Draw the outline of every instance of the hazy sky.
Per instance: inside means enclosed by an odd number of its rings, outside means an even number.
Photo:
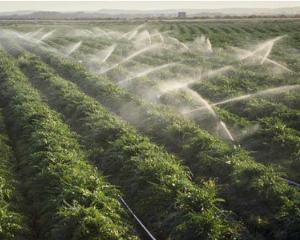
[[[115,0],[107,1],[0,1],[0,12],[27,10],[65,11],[94,11],[104,9],[144,10],[161,9],[159,10],[168,9],[206,9],[229,8],[272,8],[289,7],[300,6],[300,1],[230,1],[113,1]]]

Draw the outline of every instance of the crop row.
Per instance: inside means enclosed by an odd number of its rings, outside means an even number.
[[[294,100],[294,107],[299,97],[297,90],[284,93],[270,99],[257,97],[248,99],[232,104],[226,104],[224,109],[215,108],[223,120],[228,120],[236,125],[242,125],[246,117],[254,124],[260,123],[260,131],[245,141],[246,146],[255,151],[257,160],[267,163],[275,163],[274,166],[284,166],[289,176],[295,180],[299,179],[298,155],[299,143],[299,137],[296,131],[300,127],[299,122],[300,116],[298,110],[287,107],[288,103],[288,99]],[[232,97],[247,94],[246,89],[250,89],[254,92],[259,91],[262,84],[265,89],[271,86],[278,85],[285,83],[291,85],[297,83],[297,74],[279,75],[271,75],[263,71],[262,67],[248,66],[243,66],[229,72],[225,75],[206,80],[198,84],[193,84],[192,87],[204,97],[213,102],[217,102]],[[155,87],[155,81],[149,80],[153,78],[144,77],[125,87],[131,92],[143,96],[147,89]],[[169,105],[190,106],[194,104],[190,102],[181,102],[179,95],[173,94],[171,100],[165,96],[160,99]],[[118,67],[117,69],[109,72],[106,77],[117,80],[119,75],[129,72],[123,67]],[[170,75],[166,69],[163,73],[156,74],[161,80],[158,84],[164,81],[162,78],[169,79]],[[176,72],[184,71],[184,66],[178,66]],[[285,104],[280,103],[284,96],[286,99]],[[141,59],[148,63],[148,56]],[[287,81],[282,79],[286,76],[290,77]],[[279,100],[271,101],[278,98]]]
[[[299,180],[299,164],[298,164],[300,141],[300,137],[298,132],[300,125],[299,126],[300,112],[296,109],[291,109],[280,103],[273,103],[269,100],[264,98],[256,98],[247,100],[227,104],[222,106],[224,110],[226,110],[236,115],[236,119],[241,117],[253,121],[254,124],[260,124],[260,131],[259,131],[243,141],[249,149],[256,152],[257,160],[258,158],[263,162],[276,163],[287,168],[290,174],[295,180]],[[218,98],[218,96],[222,90],[219,84],[204,84],[193,87],[198,93],[209,100]],[[292,95],[297,95],[297,93],[292,93]]]
[[[223,108],[214,107],[214,111],[217,113],[218,117],[224,121],[228,126],[235,139],[254,154],[256,160],[265,164],[271,164],[277,168],[283,168],[285,173],[290,178],[298,181],[299,177],[298,152],[300,144],[299,139],[299,135],[296,130],[287,127],[286,124],[276,117],[267,117],[254,121],[250,121],[233,113],[227,111]],[[161,101],[169,106],[174,106],[177,110],[181,105],[186,106],[195,104],[195,110],[197,107],[197,102],[193,104],[193,99],[189,98],[188,95],[183,93],[169,94],[160,99]],[[215,131],[216,121],[212,119],[212,115],[207,113],[206,108],[189,114],[200,126],[203,126],[213,132]],[[241,132],[243,129],[246,131],[244,137]],[[247,134],[247,128],[249,131]]]
[[[245,121],[239,117],[247,118],[252,121],[256,121],[261,118],[266,118],[266,121],[262,120],[260,126],[265,131],[260,131],[258,135],[253,135],[251,139],[245,139],[256,144],[249,145],[245,141],[245,145],[256,152],[256,159],[265,163],[275,163],[274,166],[284,166],[285,170],[292,179],[298,180],[297,153],[299,142],[296,132],[290,128],[299,129],[299,111],[287,107],[279,101],[275,102],[265,99],[259,99],[255,98],[236,104],[226,105],[224,109],[217,109],[222,112],[222,119],[233,120],[240,125],[239,122]],[[193,85],[193,89],[197,90],[204,97],[212,101],[216,101],[226,99],[226,97],[248,94],[245,90],[251,89],[252,92],[259,91],[261,87],[266,88],[284,83],[289,84],[293,84],[297,83],[297,74],[270,74],[269,69],[265,72],[265,66],[246,66],[240,65],[223,76],[215,77]],[[115,81],[122,79],[121,76],[128,75],[128,72],[134,70],[135,65],[139,68],[140,63],[155,64],[162,64],[169,59],[179,62],[181,58],[167,51],[163,51],[158,56],[157,52],[154,57],[149,53],[130,61],[131,70],[121,66],[109,72],[106,76]],[[137,93],[143,96],[152,91],[146,91],[156,83],[144,77],[126,86],[129,91],[133,93]],[[172,72],[179,73],[188,72],[189,68],[181,65],[173,68],[169,68],[153,76],[160,79],[159,83],[165,81],[162,79],[168,79],[176,77]],[[287,128],[284,135],[279,131],[270,131],[273,127],[267,117],[277,119],[276,126],[286,124]],[[217,64],[212,62],[214,58],[206,62],[204,58],[199,64],[209,67]],[[297,90],[291,94],[282,94],[284,96],[289,96],[293,99],[298,99]],[[171,103],[178,102],[178,98],[173,97]],[[189,62],[185,54],[182,61]],[[281,50],[276,55],[282,57]],[[193,58],[195,58],[194,54],[189,54]],[[288,81],[283,79],[288,77]],[[281,95],[278,99],[283,99]],[[252,124],[258,124],[257,121]],[[269,140],[275,140],[267,142],[270,136]],[[204,125],[202,120],[201,126]],[[92,39],[91,43],[95,42]],[[226,109],[231,112],[226,112]]]
[[[182,22],[176,23],[167,23],[159,24],[160,31],[166,31],[171,30],[173,35],[182,41],[193,40],[194,38],[203,34],[208,36],[216,46],[223,46],[227,44],[239,44],[239,41],[251,40],[259,38],[263,39],[263,38],[278,34],[291,34],[293,35],[297,28],[300,22],[288,22],[290,21],[282,22],[265,22],[262,24],[258,23],[255,21],[251,21],[243,23],[233,22],[203,22],[199,21],[201,22],[187,23]]]
[[[276,126],[284,124],[297,130],[299,127],[299,111],[289,108],[283,104],[279,103],[274,103],[269,100],[255,97],[255,99],[248,99],[238,104],[232,104],[231,109],[228,103],[224,109],[215,108],[221,118],[227,122],[233,123],[237,126],[244,122],[246,117],[252,121],[256,121],[262,118],[266,118],[266,121],[262,120],[260,126],[264,130],[259,132],[259,135],[253,135],[251,139],[246,139],[249,141],[255,138],[254,145],[245,143],[250,149],[261,155],[261,157],[255,157],[260,161],[267,163],[274,163],[274,166],[283,165],[290,178],[298,181],[297,152],[299,141],[296,132],[292,129],[287,128],[284,135],[281,131],[273,131],[274,126],[267,118],[277,119]],[[269,77],[268,73],[264,73],[260,67],[248,66],[242,66],[232,70],[225,75],[206,80],[197,84],[191,86],[206,98],[216,102],[230,96],[236,96],[246,94],[245,89],[252,89],[252,92],[259,91],[262,84],[265,88],[274,84],[279,84],[285,75],[279,77],[275,75]],[[143,77],[125,87],[131,92],[143,96],[149,93],[149,88],[153,88],[156,83],[147,77]],[[123,75],[128,75],[128,70],[124,67],[119,67],[108,73],[106,77],[116,81]],[[161,79],[158,85],[165,80],[162,79],[169,79],[174,77],[170,72],[174,71],[175,66],[156,75]],[[160,61],[164,62],[165,52],[164,55],[154,58],[150,56],[138,57],[142,62],[151,63],[155,59],[156,63]],[[169,101],[166,96],[160,99],[165,102],[169,102],[169,105],[180,104],[178,95],[174,96]],[[290,79],[285,83],[294,84],[297,82],[297,74],[289,74]],[[187,71],[188,67],[182,66],[176,66],[176,72],[180,72]],[[290,98],[297,99],[298,95],[296,90],[291,94],[289,94]],[[249,127],[250,121],[247,125],[242,127]],[[183,107],[188,105],[181,103]],[[252,122],[252,124],[259,124],[256,122]],[[134,59],[131,64],[135,64]],[[239,79],[243,79],[242,84]],[[284,97],[288,94],[282,94]],[[261,147],[258,150],[257,146]],[[203,120],[201,125],[203,127]],[[230,112],[226,111],[227,108]],[[191,105],[191,103],[186,104]]]
[[[180,156],[191,169],[194,175],[194,180],[201,176],[216,178],[222,186],[219,190],[220,194],[224,197],[229,208],[233,210],[244,219],[249,227],[266,236],[285,238],[294,232],[295,227],[299,222],[299,218],[291,215],[298,214],[297,199],[294,190],[287,186],[273,170],[258,164],[239,148],[233,148],[211,136],[191,122],[172,113],[166,108],[148,104],[134,97],[103,78],[97,77],[87,72],[85,68],[80,65],[43,52],[36,52],[64,77],[76,83],[85,93],[94,97],[105,106],[117,113],[136,126],[139,130],[148,135],[155,141],[164,145],[171,151]],[[125,109],[134,113],[124,114]]]
[[[199,186],[193,185],[190,179],[191,174],[183,167],[178,159],[169,154],[162,148],[154,145],[146,138],[138,135],[134,129],[106,110],[97,102],[80,91],[76,85],[59,77],[39,59],[21,55],[19,59],[20,65],[35,85],[46,96],[48,103],[63,114],[66,120],[81,137],[83,143],[90,154],[90,158],[106,175],[110,176],[111,181],[121,187],[132,207],[156,236],[161,239],[192,239],[196,237],[207,239],[219,239],[234,238],[240,229],[233,227],[234,220],[227,220],[225,216],[231,213],[219,209],[213,182],[204,183]]]
[[[17,206],[21,198],[19,192],[17,189],[17,185],[19,185],[15,178],[13,170],[13,164],[15,160],[13,154],[12,150],[9,144],[9,139],[6,132],[4,121],[1,108],[0,111],[0,188],[1,186],[0,193],[0,238],[3,239],[12,240],[18,238],[24,237],[26,231],[25,222],[25,217],[21,213],[20,209]]]
[[[137,239],[127,216],[118,200],[119,192],[104,180],[93,167],[87,164],[85,154],[78,143],[76,138],[67,125],[62,122],[59,115],[52,111],[41,99],[38,93],[32,88],[27,80],[11,59],[1,52],[0,59],[0,92],[1,100],[4,104],[7,115],[8,128],[11,134],[18,162],[17,166],[24,190],[27,204],[27,211],[30,216],[29,226],[32,232],[32,237],[38,239]]]

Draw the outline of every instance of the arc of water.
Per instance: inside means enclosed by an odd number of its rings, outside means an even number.
[[[257,94],[247,94],[245,95],[236,97],[229,99],[219,102],[212,104],[214,106],[222,105],[230,102],[240,101],[251,97],[253,97]]]
[[[41,28],[39,29],[34,32],[29,32],[24,35],[30,37],[35,37],[36,36],[44,30],[44,28]]]
[[[270,53],[275,43],[285,37],[287,35],[282,35],[284,36],[279,36],[272,39],[268,40],[263,43],[258,45],[258,46],[255,50],[251,52],[252,51],[247,51],[247,53],[243,58],[242,56],[242,60],[249,58],[255,55],[266,48],[266,47],[270,47],[269,54],[266,56],[267,58]]]
[[[145,26],[145,24],[141,24],[139,25],[130,31],[125,33],[120,37],[123,38],[127,38],[129,40],[133,39],[140,29],[141,28]]]
[[[102,63],[106,62],[106,61],[111,55],[115,49],[117,45],[118,44],[113,44],[112,46],[108,47],[106,51],[107,53],[104,57],[101,62]]]
[[[209,39],[210,38],[206,38],[206,41],[207,49],[209,52],[213,52],[212,45]]]
[[[167,68],[171,66],[173,66],[177,63],[170,63],[166,64],[152,68],[149,69],[143,72],[137,74],[124,80],[117,82],[121,85],[125,83],[129,82],[133,80],[147,75],[154,72],[159,71],[165,68]]]
[[[163,35],[159,32],[157,32],[150,35],[153,37],[158,36],[163,44],[165,42],[164,39]]]
[[[234,69],[234,67],[230,65],[222,67],[221,68],[215,69],[209,71],[205,74],[203,74],[207,77],[212,77],[217,75],[220,74],[224,73],[230,70]]]
[[[150,45],[152,44],[151,36],[149,32],[149,31],[146,30],[146,34]]]
[[[109,32],[104,31],[106,30],[101,29],[100,30],[106,37],[111,39],[112,38]]]
[[[58,53],[58,50],[47,43],[43,41],[37,41],[39,42],[34,42],[37,44],[43,47],[48,50]]]
[[[110,37],[110,38],[114,38],[119,39],[125,34],[122,34],[122,33],[118,31],[114,31],[110,29],[107,29],[105,30]]]
[[[37,32],[39,32],[40,29],[34,32],[28,32],[23,35],[25,36],[31,36]]]
[[[68,56],[72,55],[71,54],[77,50],[78,50],[82,43],[82,41],[78,41],[80,42],[73,44],[70,48],[66,53],[65,55]]]
[[[137,52],[134,53],[127,57],[123,60],[120,62],[122,63],[127,61],[141,54],[150,50],[152,50],[162,45],[158,44],[156,44],[154,45],[149,46],[137,51]]]
[[[260,63],[263,64],[267,58],[270,54],[274,44],[273,42],[268,45],[270,46],[267,46],[267,50],[265,54],[263,55]]]
[[[221,122],[219,123],[222,128],[225,132],[229,139],[234,142],[235,140],[233,136],[226,125],[223,121],[219,121]]]
[[[135,30],[130,33],[132,34],[129,34],[128,39],[129,40],[131,40],[137,35],[138,31],[139,30]]]
[[[57,51],[57,50],[42,40],[37,40],[39,39],[34,38],[27,34],[22,34],[18,32],[13,32],[13,33],[17,38],[17,40],[23,39],[21,40],[24,41],[29,44],[37,44],[42,46],[48,49],[48,50],[55,51],[53,52]]]
[[[158,35],[159,36],[162,43],[165,43],[165,41],[163,36],[160,32]]]
[[[206,42],[206,38],[205,35],[201,35],[199,39],[200,43],[203,44]],[[197,39],[196,39],[193,41],[197,41]]]
[[[244,60],[254,56],[259,52],[263,50],[267,45],[266,43],[264,44],[263,44],[257,48],[255,50],[251,52],[252,51],[245,51],[246,55],[241,58],[241,60]]]
[[[86,29],[82,31],[87,35],[84,36],[88,36],[93,35],[95,34],[90,30]]]
[[[158,96],[160,97],[168,92],[175,91],[185,88],[189,85],[204,79],[206,77],[208,78],[220,74],[224,73],[232,69],[234,69],[234,67],[230,65],[226,66],[225,66],[218,69],[212,70],[208,72],[199,78],[197,79],[191,79],[187,81],[185,81],[181,83],[172,81],[170,82],[164,82],[159,85],[159,89],[160,89],[162,93]]]
[[[196,99],[199,100],[200,103],[204,105],[204,109],[205,107],[208,111],[218,123],[218,124],[222,129],[227,136],[231,141],[235,141],[234,137],[233,136],[224,122],[220,120],[217,114],[212,107],[208,102],[208,101],[203,98],[200,94],[193,90],[189,89],[186,90]]]
[[[152,38],[153,37],[158,36],[160,32],[156,29],[152,32],[154,33],[151,33]]]
[[[267,62],[272,64],[276,66],[281,68],[282,69],[292,73],[294,72],[292,70],[277,62],[273,60],[272,60],[266,56],[264,60],[264,62]],[[252,53],[248,50],[243,49],[235,47],[230,47],[236,51],[242,52],[242,53],[246,54],[250,54]],[[258,58],[264,58],[260,55],[257,55]]]
[[[39,38],[38,41],[42,41],[46,39],[52,35],[56,30],[51,30],[53,31],[50,31],[41,36],[40,40]]]
[[[235,51],[241,53],[239,54],[244,54],[244,55],[252,53],[251,52],[251,51],[244,49],[238,47],[230,46],[230,50],[231,49]],[[243,57],[239,58],[242,59],[242,58]]]
[[[188,89],[188,92],[192,95],[197,99],[198,99],[201,104],[205,106],[203,107],[206,108],[211,114],[214,118],[218,119],[217,115],[213,108],[212,107],[208,102],[208,101],[203,98],[200,94],[195,91],[191,89]]]
[[[108,33],[104,30],[100,28],[95,28],[108,38],[110,38],[112,37],[108,34],[110,33]]]
[[[285,70],[291,73],[293,73],[295,72],[285,66],[275,61],[268,58],[266,58],[265,61],[275,65],[283,69],[284,70]]]
[[[190,50],[188,46],[182,42],[180,41],[176,38],[168,36],[168,38],[174,41],[185,49],[188,50]]]
[[[15,36],[17,39],[22,39],[26,41],[30,41],[32,39],[32,42],[36,42],[39,41],[33,38],[30,38],[29,36],[24,35],[19,32],[12,32]]]
[[[129,32],[124,32],[126,33],[122,34],[120,38],[127,38],[127,36],[131,33]]]
[[[290,85],[272,88],[265,90],[259,91],[255,93],[251,94],[248,94],[232,98],[228,99],[215,103],[211,104],[211,106],[216,106],[223,105],[228,103],[235,102],[258,96],[266,95],[271,94],[276,94],[287,91],[295,89],[300,88],[300,84],[296,84],[294,85]],[[185,114],[190,114],[197,111],[201,111],[205,109],[205,107],[200,107],[184,113]]]
[[[143,30],[145,31],[140,32],[135,39],[135,44],[137,44],[137,45],[141,43],[142,41],[143,43],[147,42],[147,44],[151,45],[152,43],[151,35],[150,34],[148,30]]]
[[[193,83],[197,81],[199,81],[199,79],[189,79],[186,81],[181,82],[177,81],[165,81],[159,84],[158,86],[159,92],[160,90],[160,95],[158,95],[158,99],[159,98],[165,94],[171,92],[176,91],[181,89],[185,89],[189,86],[188,85]]]
[[[213,106],[223,105],[224,104],[228,103],[242,100],[253,97],[264,95],[272,94],[276,94],[287,91],[295,89],[300,88],[300,84],[296,84],[294,85],[290,85],[278,87],[272,88],[266,90],[258,91],[257,93],[249,94],[244,95],[221,101],[213,104]]]
[[[125,58],[121,61],[120,62],[113,65],[107,69],[103,70],[105,71],[100,71],[100,74],[103,74],[107,72],[112,70],[113,69],[126,62],[143,53],[156,48],[160,46],[160,44],[155,44],[151,45],[135,52],[129,56]]]

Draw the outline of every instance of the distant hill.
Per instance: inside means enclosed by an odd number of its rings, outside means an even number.
[[[46,19],[84,19],[119,18],[146,18],[169,17],[176,17],[178,11],[183,11],[187,13],[187,17],[222,17],[229,16],[233,17],[250,16],[280,16],[284,15],[287,16],[291,16],[300,15],[300,7],[295,7],[291,8],[285,8],[269,9],[255,8],[251,9],[247,8],[218,9],[180,9],[176,10],[172,9],[168,10],[125,10],[107,9],[103,9],[98,11],[90,12],[64,12],[42,11],[28,11],[6,12],[0,13],[0,19]]]

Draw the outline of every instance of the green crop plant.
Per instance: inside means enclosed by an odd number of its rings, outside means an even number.
[[[18,161],[19,175],[23,182],[26,194],[27,210],[31,217],[29,224],[34,238],[41,239],[138,239],[127,215],[118,199],[120,193],[111,185],[106,182],[102,176],[98,174],[97,170],[87,163],[86,156],[82,150],[75,136],[61,119],[59,115],[50,109],[42,100],[39,95],[31,86],[24,75],[20,71],[11,59],[0,52],[0,78],[1,100],[4,104],[7,115],[8,127],[11,133]]]

